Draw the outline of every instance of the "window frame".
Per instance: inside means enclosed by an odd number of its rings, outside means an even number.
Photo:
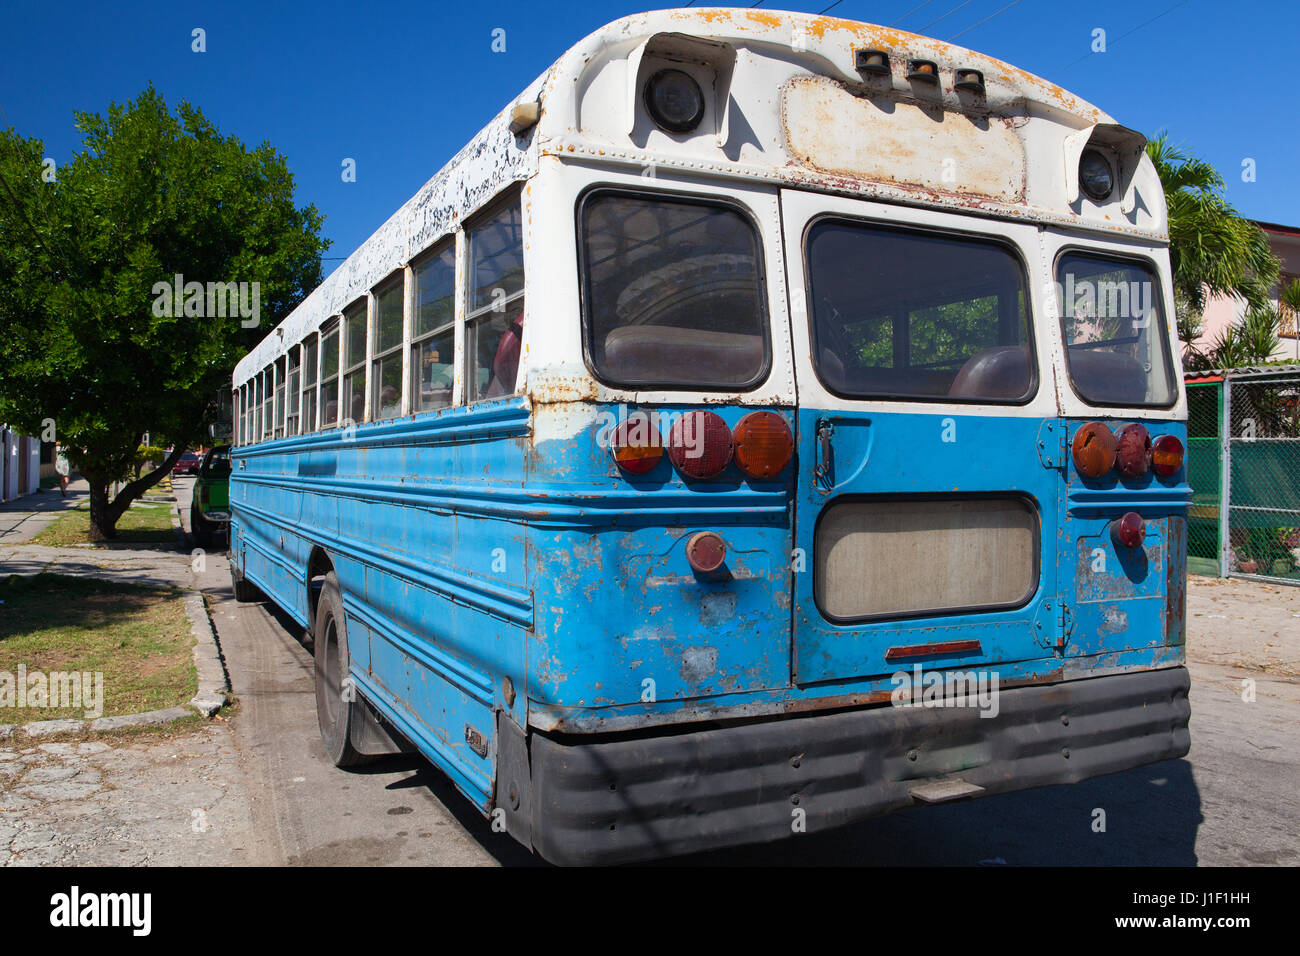
[[[314,331],[304,337],[299,344],[301,359],[301,400],[300,404],[301,426],[300,434],[308,434],[318,430],[317,423],[319,408],[320,332]],[[307,412],[309,394],[311,410],[310,421]],[[306,358],[308,351],[312,352],[313,358],[310,362]],[[306,380],[310,371],[311,381]]]
[[[318,332],[320,339],[320,380],[318,386],[319,402],[318,417],[320,422],[319,431],[339,427],[341,406],[341,366],[342,330],[341,315],[335,315],[323,322]],[[337,336],[334,349],[336,369],[330,377],[325,376],[325,355],[330,351],[326,346],[327,341],[331,335]],[[326,409],[325,390],[332,383],[336,388],[335,417],[327,421],[324,417]]]
[[[340,326],[340,360],[339,379],[340,389],[339,406],[342,413],[345,386],[350,386],[353,377],[360,371],[361,379],[362,412],[360,418],[340,415],[339,422],[348,421],[353,425],[364,423],[368,392],[367,366],[369,354],[370,297],[368,293],[343,308],[341,315]],[[365,333],[361,356],[353,361],[350,353],[348,340],[350,332],[349,323],[359,320]],[[350,387],[347,396],[349,401],[348,412],[352,410],[352,398]]]
[[[274,389],[273,412],[274,416],[273,439],[279,439],[285,437],[286,431],[287,392],[287,353],[273,360],[272,367],[273,371]]]
[[[455,348],[458,324],[457,307],[461,292],[459,285],[460,272],[469,270],[458,268],[458,261],[456,233],[451,233],[431,246],[411,263],[410,315],[408,316],[409,340],[405,345],[410,355],[410,372],[404,385],[409,391],[409,401],[407,405],[410,414],[434,412],[457,405]],[[420,370],[415,360],[417,349],[436,337],[445,335],[449,330],[452,334],[452,359],[450,363],[453,377],[450,398],[446,405],[427,409],[418,406]],[[452,315],[447,322],[424,333],[418,333],[418,322],[420,285],[419,274],[422,267],[441,258],[450,250],[452,260],[452,281],[451,285]]]
[[[1134,408],[1168,410],[1176,406],[1179,399],[1179,380],[1174,370],[1176,361],[1181,370],[1181,361],[1174,356],[1168,333],[1168,322],[1170,314],[1166,309],[1162,276],[1155,261],[1146,256],[1117,251],[1104,247],[1092,247],[1066,243],[1058,249],[1053,259],[1050,276],[1055,290],[1061,286],[1059,279],[1060,260],[1067,255],[1078,255],[1085,258],[1106,262],[1136,264],[1152,278],[1153,294],[1159,296],[1160,326],[1161,345],[1165,355],[1167,384],[1171,398],[1167,403],[1139,403],[1123,404],[1095,402],[1084,396],[1076,384],[1070,359],[1070,346],[1066,335],[1064,302],[1056,302],[1063,361],[1072,394],[1090,408],[1107,409],[1119,409]]]
[[[371,354],[368,361],[370,367],[367,385],[371,392],[368,397],[370,412],[369,421],[384,421],[400,418],[403,413],[403,376],[399,367],[399,393],[395,412],[387,416],[382,415],[381,394],[375,391],[383,385],[379,373],[382,363],[396,358],[400,366],[403,360],[403,351],[406,345],[406,304],[405,269],[401,269],[376,285],[371,293],[374,302],[373,347],[366,349]],[[400,331],[397,344],[379,353],[381,320],[380,313],[380,302],[383,295],[390,293],[395,289],[398,293],[399,302]]]
[[[772,323],[765,240],[760,221],[751,208],[731,196],[711,196],[676,190],[642,188],[607,182],[591,184],[580,193],[575,203],[575,226],[582,347],[584,363],[594,378],[608,387],[624,391],[665,391],[738,393],[755,391],[769,380],[774,366]],[[584,224],[584,214],[588,203],[603,194],[654,200],[666,198],[671,201],[718,208],[724,207],[740,214],[752,227],[757,255],[756,278],[761,308],[760,327],[763,339],[764,363],[754,379],[744,385],[711,383],[705,379],[689,384],[661,382],[621,383],[600,373],[592,356],[590,310],[592,296]]]
[[[808,324],[810,363],[820,386],[829,394],[848,402],[904,402],[916,404],[956,404],[980,406],[1019,407],[1027,406],[1038,397],[1042,384],[1036,322],[1030,274],[1023,252],[1015,242],[1003,236],[933,226],[893,223],[841,213],[826,213],[808,219],[800,239],[806,316]],[[828,221],[834,221],[907,235],[919,235],[965,243],[998,247],[1009,253],[1019,270],[1025,304],[1026,346],[1029,350],[1031,380],[1029,389],[1024,397],[1013,400],[1004,399],[996,400],[982,397],[936,396],[883,393],[866,395],[844,392],[834,388],[824,379],[818,358],[818,344],[812,272],[809,256],[809,237],[813,227]]]
[[[473,235],[502,211],[513,206],[520,214],[520,254],[523,261],[526,244],[522,235],[525,224],[522,190],[518,186],[509,188],[488,202],[463,225],[459,231],[463,236],[463,251],[458,251],[458,257],[464,260],[457,269],[459,314],[455,319],[459,337],[464,344],[461,361],[453,373],[462,376],[463,389],[459,394],[453,384],[453,405],[458,393],[464,405],[503,399],[519,394],[519,372],[523,366],[523,356],[521,348],[520,365],[510,392],[490,397],[472,397],[476,389],[477,377],[470,374],[474,356],[470,347],[471,327],[487,323],[491,315],[508,314],[510,305],[518,300],[523,300],[527,317],[528,268],[525,260],[522,288],[504,299],[502,311],[495,310],[493,302],[473,310],[472,305]]]
[[[286,364],[284,433],[287,438],[300,434],[301,424],[301,384],[302,362],[301,343],[296,343],[288,349],[285,358]]]

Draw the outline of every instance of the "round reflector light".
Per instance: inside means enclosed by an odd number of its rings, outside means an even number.
[[[677,133],[692,132],[701,122],[705,108],[703,95],[698,83],[685,71],[674,69],[663,69],[651,76],[644,89],[644,98],[647,110],[656,124],[666,131]]]
[[[1144,426],[1135,423],[1124,426],[1120,431],[1117,438],[1116,463],[1118,469],[1123,476],[1131,479],[1143,477],[1150,468],[1152,452],[1152,444],[1149,434]]]
[[[1111,471],[1115,464],[1117,443],[1116,437],[1109,427],[1099,422],[1092,422],[1084,425],[1076,431],[1072,444],[1073,459],[1078,472],[1082,477],[1094,479],[1102,477]]]
[[[676,468],[684,475],[691,478],[711,478],[721,473],[731,460],[733,452],[733,437],[731,431],[720,416],[711,411],[696,410],[685,413],[670,429],[667,451],[670,459]]]
[[[1129,512],[1112,522],[1111,534],[1116,543],[1125,547],[1134,548],[1139,546],[1143,543],[1145,536],[1145,523],[1142,517],[1135,512]]]
[[[662,460],[664,449],[657,425],[647,414],[638,412],[628,416],[627,420],[618,426],[611,437],[611,454],[621,469],[630,474],[644,474],[650,471]]]
[[[734,454],[736,462],[741,471],[752,478],[770,478],[782,471],[793,455],[793,440],[791,430],[783,417],[771,411],[757,411],[745,415],[734,429]]]
[[[705,574],[712,573],[722,566],[726,555],[726,545],[722,538],[714,532],[699,532],[689,539],[686,549],[688,561],[694,571]]]
[[[1158,476],[1167,477],[1176,474],[1182,467],[1185,453],[1183,443],[1174,435],[1162,435],[1155,439],[1152,446],[1152,469]]]

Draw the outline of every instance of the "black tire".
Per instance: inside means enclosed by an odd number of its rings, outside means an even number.
[[[346,621],[343,611],[341,589],[336,575],[331,570],[326,576],[316,609],[313,633],[315,661],[315,688],[319,728],[323,747],[334,765],[341,768],[357,766],[369,761],[351,745],[350,732],[353,721],[363,719],[356,711],[363,705],[356,697],[356,688],[350,685],[352,700],[345,699],[343,682],[349,672],[349,660]]]
[[[192,506],[190,515],[191,527],[191,536],[200,547],[209,551],[213,545],[213,530],[211,525],[196,507]]]
[[[242,603],[252,602],[258,599],[258,589],[239,573],[232,559],[230,566],[232,588],[235,600]]]

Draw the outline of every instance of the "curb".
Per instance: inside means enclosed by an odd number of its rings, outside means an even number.
[[[191,622],[191,632],[197,641],[192,651],[198,678],[198,691],[189,703],[160,710],[90,720],[62,719],[30,722],[24,725],[0,725],[0,741],[9,740],[19,729],[30,737],[42,737],[60,733],[115,730],[127,727],[159,725],[189,716],[195,711],[209,719],[228,703],[229,683],[202,593],[191,587],[185,597],[185,607]],[[184,535],[177,520],[176,526],[179,533]],[[178,519],[178,513],[172,511],[173,520]]]

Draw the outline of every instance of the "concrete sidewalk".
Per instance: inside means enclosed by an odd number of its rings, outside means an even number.
[[[79,478],[69,483],[69,493],[67,497],[62,497],[57,487],[36,492],[0,505],[0,546],[28,542],[63,513],[87,500],[89,496],[88,481]]]
[[[39,532],[65,512],[88,500],[88,484],[83,478],[70,483],[68,498],[63,498],[56,491],[26,497],[0,506],[0,575],[32,575],[45,572],[94,577],[144,584],[158,584],[186,588],[194,585],[190,553],[192,546],[182,530],[176,513],[175,498],[170,488],[155,488],[140,501],[172,504],[172,524],[176,531],[175,541],[162,544],[104,543],[62,547],[51,547],[29,543]]]

